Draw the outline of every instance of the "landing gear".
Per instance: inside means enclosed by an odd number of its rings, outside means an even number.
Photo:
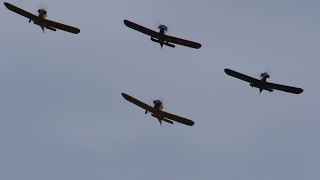
[[[146,114],[149,112],[146,110],[145,113]]]

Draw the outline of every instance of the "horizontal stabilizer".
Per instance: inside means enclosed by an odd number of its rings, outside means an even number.
[[[167,42],[165,42],[164,45],[174,48],[175,48],[175,45],[173,44],[171,44]]]
[[[45,28],[53,31],[56,31],[56,29],[51,27],[47,27]]]
[[[162,118],[162,120],[168,123],[173,124],[173,121],[170,120],[165,118]],[[158,119],[158,118],[155,114],[151,114],[151,116],[152,116]]]
[[[170,47],[175,48],[175,45],[173,44],[167,43],[169,42],[164,42],[163,44]],[[160,43],[158,39],[151,37],[151,39],[153,42]]]
[[[162,120],[168,123],[173,124],[173,121],[171,121],[167,119],[163,118],[165,119]]]

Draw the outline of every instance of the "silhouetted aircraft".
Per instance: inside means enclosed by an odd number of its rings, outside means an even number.
[[[80,30],[77,28],[73,27],[63,24],[46,19],[47,17],[47,11],[43,9],[39,9],[38,11],[39,15],[37,16],[24,10],[17,7],[9,3],[5,2],[4,1],[4,5],[10,10],[16,13],[29,19],[29,24],[32,20],[33,22],[33,23],[40,26],[44,34],[44,30],[45,28],[53,31],[57,31],[55,30],[58,29],[72,33],[76,34],[80,33]]]
[[[167,26],[163,25],[159,25],[158,27],[160,30],[161,31],[157,32],[142,26],[132,22],[128,20],[124,20],[124,24],[128,27],[145,34],[151,36],[151,39],[152,41],[160,44],[162,50],[163,45],[165,45],[174,48],[176,44],[192,48],[199,49],[201,46],[201,44],[183,39],[177,38],[178,37],[169,36],[165,34],[168,30]],[[173,44],[170,43],[175,43]]]
[[[154,105],[154,107],[148,105],[128,95],[124,93],[121,93],[124,98],[128,101],[140,107],[141,108],[145,109],[145,114],[146,114],[151,111],[151,115],[156,118],[157,118],[161,126],[162,121],[164,121],[168,123],[173,124],[172,120],[189,126],[193,126],[194,124],[194,122],[193,121],[176,115],[163,111],[162,112],[163,106],[163,105],[161,101],[159,100],[155,100],[153,101]]]
[[[259,95],[264,90],[271,92],[273,92],[273,90],[277,90],[286,92],[290,93],[299,94],[303,92],[303,89],[300,88],[287,86],[273,83],[267,82],[267,78],[270,78],[269,74],[267,72],[263,73],[260,74],[261,79],[260,80],[246,75],[240,73],[229,69],[226,69],[224,70],[227,75],[237,78],[244,81],[249,82],[251,87],[253,88],[254,87],[259,88],[260,92]]]

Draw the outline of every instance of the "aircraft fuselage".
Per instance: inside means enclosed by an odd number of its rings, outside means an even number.
[[[161,116],[157,114],[153,113],[151,113],[151,116],[157,119],[158,119],[158,120],[160,124],[160,127],[163,121],[164,121],[168,123],[173,124],[173,122],[172,121]],[[157,111],[162,111],[163,107],[163,106],[162,102],[158,100],[155,100],[153,101],[154,105],[154,109],[159,110]],[[148,112],[146,109],[145,114],[149,113]]]
[[[174,48],[175,46],[175,45],[170,43],[166,41],[165,40],[165,35],[166,37],[165,32],[167,31],[167,27],[163,25],[160,25],[159,28],[160,30],[157,36],[156,37],[152,37],[151,35],[151,40],[154,42],[159,43],[161,47],[162,50],[163,46],[164,45]]]
[[[45,20],[47,17],[47,12],[45,10],[41,9],[38,10],[39,16],[38,14],[38,19],[34,20],[31,20],[30,18],[29,23],[32,21],[33,21],[33,23],[41,27],[41,28],[44,34],[44,30],[45,28],[53,31],[56,31],[56,29],[48,26],[46,25]]]
[[[264,76],[264,78],[263,76],[258,84],[251,83],[250,85],[253,89],[253,87],[259,88],[260,93],[260,95],[263,90],[265,90],[271,92],[274,90],[272,89],[271,89],[266,86],[267,79],[268,78]]]
[[[163,108],[162,102],[158,100],[155,100],[153,101],[154,105],[154,109],[160,110],[160,112]],[[156,114],[152,113],[151,116],[157,118],[160,123],[160,126],[163,120],[163,117],[160,116]]]
[[[164,38],[165,34],[163,29],[160,29],[159,34],[158,40],[162,49],[164,42]]]

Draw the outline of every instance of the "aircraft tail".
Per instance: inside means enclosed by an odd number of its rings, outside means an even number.
[[[170,47],[175,48],[175,45],[167,42],[164,42],[163,44]],[[160,43],[158,39],[151,37],[151,39],[153,42]]]
[[[174,48],[175,48],[175,45],[167,42],[165,42],[164,45]]]
[[[173,121],[172,121],[168,119],[163,118],[163,122],[164,121],[168,123],[173,124]]]
[[[162,119],[165,123],[166,122],[170,124],[173,124],[173,121],[170,120],[165,118],[161,118],[161,121]],[[152,113],[151,115],[156,118],[158,119],[159,117],[156,115]]]
[[[54,31],[56,31],[56,29],[52,27],[48,26],[44,28]],[[39,23],[37,21],[33,21],[34,23],[35,24],[41,27]],[[31,22],[31,18],[29,21]]]
[[[56,31],[56,29],[51,27],[47,27],[45,28],[53,31]]]

